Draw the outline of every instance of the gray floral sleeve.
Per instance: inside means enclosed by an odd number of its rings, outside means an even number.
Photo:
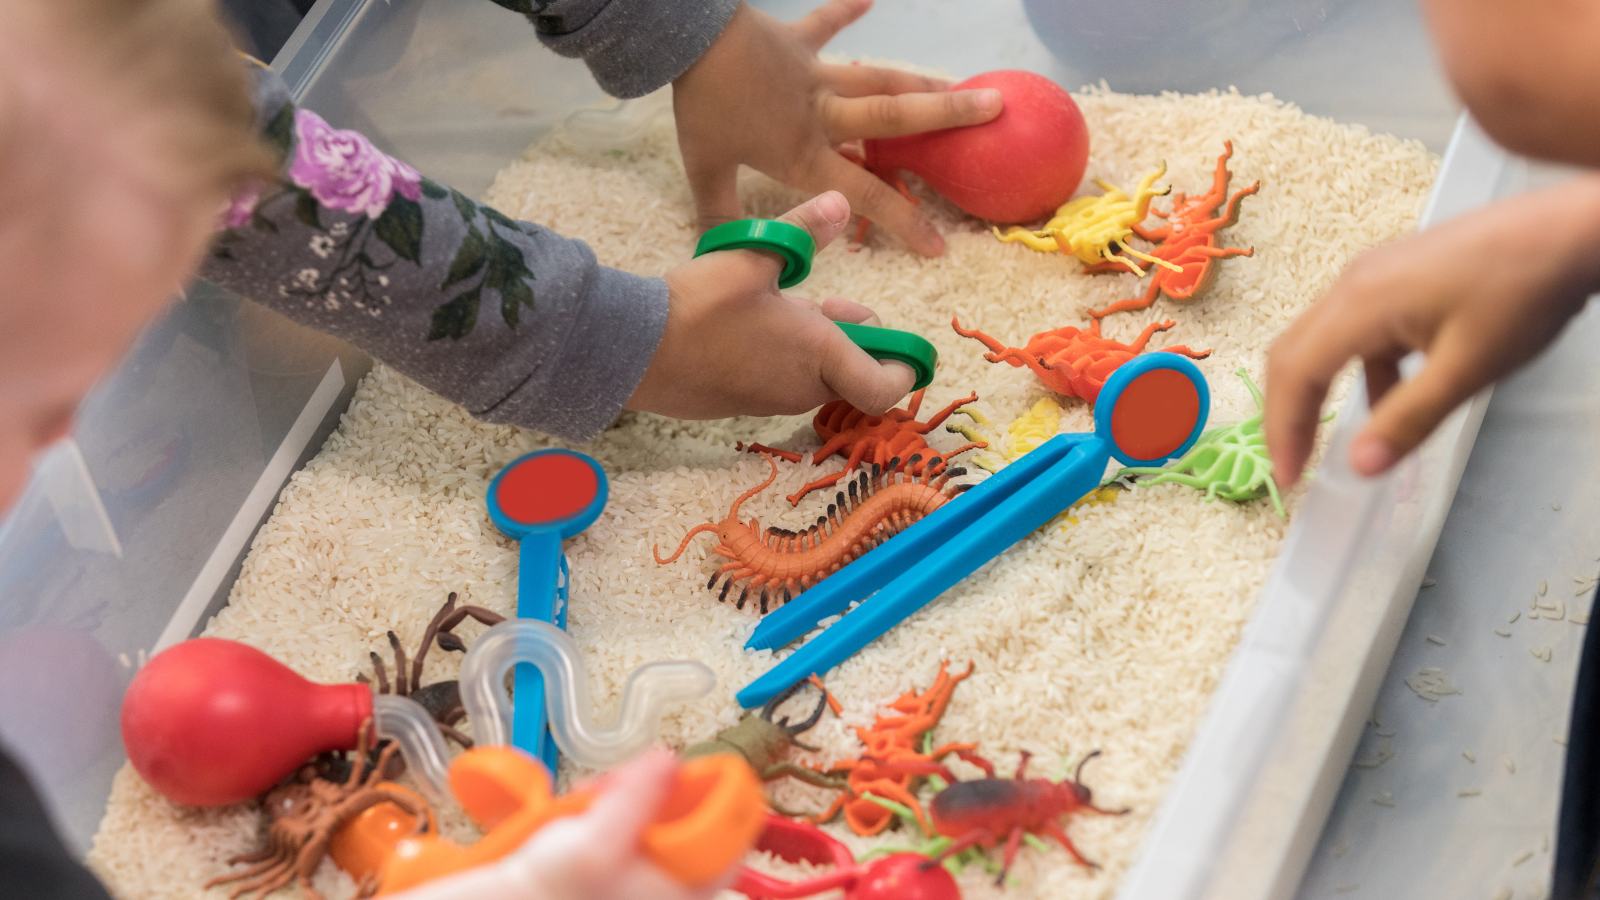
[[[524,14],[533,24],[543,45],[561,55],[583,59],[600,87],[613,96],[625,98],[642,96],[679,77],[710,47],[730,20],[740,0],[690,0],[684,3],[661,0],[492,0],[499,5]]]
[[[295,108],[281,82],[267,69],[257,68],[257,107],[267,138],[283,157],[280,180],[234,199],[201,272],[202,277],[320,330],[339,335],[484,420],[525,426],[575,441],[590,439],[614,420],[644,374],[665,326],[668,302],[665,283],[602,267],[587,246],[533,224],[513,220],[419,174],[413,167],[378,150],[360,133],[334,128],[310,110]]]

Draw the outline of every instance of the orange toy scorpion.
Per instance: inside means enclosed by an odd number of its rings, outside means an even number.
[[[988,446],[982,442],[969,443],[947,454],[937,455],[924,438],[960,408],[978,400],[976,392],[954,401],[926,422],[918,422],[916,418],[924,395],[925,389],[914,392],[906,409],[894,408],[881,415],[868,415],[840,400],[831,401],[820,408],[813,419],[813,428],[824,443],[811,456],[814,464],[832,455],[847,456],[846,464],[838,471],[810,482],[786,498],[794,506],[811,491],[833,486],[864,462],[917,476],[936,474],[956,455]],[[738,449],[769,454],[795,463],[801,462],[801,454],[756,444],[740,444]]]
[[[923,693],[907,691],[889,705],[896,715],[878,715],[871,727],[859,727],[855,730],[865,749],[858,759],[835,764],[827,774],[846,774],[848,788],[815,820],[826,822],[842,811],[847,825],[857,834],[869,836],[883,832],[894,820],[894,813],[864,796],[870,794],[909,806],[925,829],[929,826],[922,807],[915,795],[915,783],[930,771],[948,772],[939,761],[952,754],[978,767],[992,777],[994,767],[975,753],[975,743],[949,743],[924,752],[917,750],[924,736],[940,721],[950,701],[956,684],[969,677],[974,669],[970,663],[965,672],[951,676],[947,662],[942,662],[933,685]]]
[[[985,360],[1031,369],[1050,390],[1067,397],[1077,397],[1093,403],[1107,380],[1117,368],[1140,353],[1154,334],[1175,327],[1173,320],[1150,323],[1130,345],[1100,336],[1100,320],[1096,319],[1086,328],[1067,326],[1033,335],[1023,348],[1007,347],[992,337],[975,329],[964,329],[953,316],[951,325],[958,334],[978,340],[988,348]],[[1159,352],[1177,353],[1195,359],[1205,359],[1211,350],[1196,351],[1182,345],[1161,348]]]
[[[672,556],[663,558],[656,547],[652,551],[657,564],[670,564],[684,553],[691,539],[702,532],[714,533],[719,541],[712,551],[728,560],[712,574],[706,588],[711,589],[726,576],[717,599],[725,602],[734,583],[743,583],[735,605],[742,610],[752,590],[758,592],[759,611],[765,615],[773,598],[787,602],[799,591],[809,587],[934,511],[967,486],[947,484],[950,479],[966,474],[965,469],[946,467],[942,458],[934,456],[924,465],[920,457],[912,456],[900,472],[900,459],[890,459],[887,466],[874,465],[838,493],[835,501],[813,526],[799,532],[776,527],[762,528],[755,518],[742,522],[738,513],[742,504],[772,484],[778,472],[776,461],[768,455],[771,471],[764,481],[739,495],[722,521],[704,523],[689,530]]]
[[[1172,210],[1164,213],[1152,208],[1151,213],[1167,220],[1166,226],[1157,229],[1133,228],[1138,236],[1156,244],[1150,251],[1152,256],[1175,265],[1179,271],[1156,266],[1145,293],[1139,297],[1122,300],[1088,313],[1096,319],[1121,311],[1149,308],[1161,294],[1175,301],[1187,301],[1206,286],[1215,270],[1212,260],[1253,255],[1253,248],[1218,247],[1217,232],[1236,223],[1240,199],[1258,191],[1261,183],[1257,181],[1229,196],[1228,191],[1231,174],[1226,165],[1233,152],[1232,141],[1227,141],[1217,161],[1212,187],[1208,193],[1192,198],[1180,193],[1174,195]],[[1086,268],[1091,273],[1123,271],[1121,265],[1102,263]]]

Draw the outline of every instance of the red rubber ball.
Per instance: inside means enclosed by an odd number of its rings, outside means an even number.
[[[1000,115],[987,123],[899,138],[870,140],[865,143],[866,166],[881,175],[903,170],[919,175],[929,186],[967,213],[997,224],[1023,223],[1045,218],[1074,194],[1083,177],[1089,153],[1089,135],[1082,113],[1067,91],[1042,75],[1020,70],[999,70],[978,75],[953,86],[952,90],[991,88],[1001,91],[1004,107]]]

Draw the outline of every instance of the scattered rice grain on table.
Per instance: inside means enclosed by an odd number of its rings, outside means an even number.
[[[926,688],[941,659],[976,664],[937,732],[942,740],[974,740],[1006,772],[1024,747],[1038,754],[1032,771],[1047,774],[1092,748],[1105,751],[1084,773],[1099,802],[1133,809],[1128,816],[1072,819],[1066,828],[1100,870],[1080,868],[1064,852],[1023,849],[1004,897],[1110,898],[1128,869],[1234,647],[1287,527],[1266,504],[1205,503],[1199,491],[1167,486],[1130,490],[1111,503],[1078,510],[1076,526],[1041,531],[831,674],[827,681],[846,709],[808,735],[828,761],[858,752],[853,732],[903,690]],[[381,366],[363,380],[336,434],[289,483],[253,544],[229,601],[206,633],[251,642],[317,681],[350,681],[392,627],[411,648],[447,591],[507,613],[514,602],[515,551],[484,517],[486,480],[517,454],[554,443],[538,435],[482,424]],[[1173,317],[1179,326],[1152,342],[1216,348],[1202,367],[1212,383],[1214,422],[1233,422],[1255,413],[1235,367],[1260,376],[1269,340],[1361,250],[1412,229],[1438,165],[1422,145],[1315,118],[1277,100],[1222,93],[1133,97],[1097,89],[1078,94],[1094,140],[1088,175],[1127,186],[1164,159],[1175,190],[1202,193],[1224,139],[1235,140],[1234,186],[1263,181],[1224,239],[1257,255],[1222,262],[1215,285],[1197,301],[1108,318],[1106,333],[1126,341],[1151,319]],[[736,721],[732,692],[771,664],[773,656],[739,649],[756,619],[706,593],[706,541],[666,568],[648,558],[651,543],[674,544],[691,524],[722,517],[734,495],[764,475],[765,461],[733,450],[736,439],[812,448],[808,417],[690,423],[632,414],[589,447],[612,479],[606,514],[568,547],[573,575],[570,628],[608,705],[631,669],[650,660],[690,656],[711,666],[720,680],[714,695],[672,711],[662,736],[679,747]],[[1002,244],[936,199],[924,203],[950,236],[944,259],[915,259],[877,232],[858,253],[839,242],[821,253],[801,296],[849,296],[874,307],[888,325],[924,333],[940,347],[941,371],[924,407],[934,409],[973,388],[990,419],[1001,424],[1024,412],[1044,391],[1026,372],[983,362],[978,346],[951,333],[951,314],[1018,346],[1036,331],[1084,322],[1081,310],[1139,292],[1132,275],[1084,276],[1074,261]],[[487,198],[503,210],[589,241],[603,263],[654,276],[689,257],[695,237],[669,122],[658,120],[630,143],[605,152],[550,137],[500,173]],[[226,858],[251,846],[260,819],[251,807],[198,812],[172,808],[126,769],[120,773],[89,860],[123,898],[195,896]],[[817,514],[811,504],[791,512],[781,496],[816,474],[807,466],[784,466],[778,485],[744,507],[767,523],[793,526]],[[754,176],[743,184],[752,215],[777,215],[801,197]],[[960,877],[967,897],[1002,896],[976,865]],[[349,896],[350,881],[325,863],[316,884],[331,896]],[[426,680],[453,677],[460,655],[431,652]],[[1063,429],[1087,430],[1089,411],[1077,401],[1068,404]],[[784,787],[781,798],[821,808],[823,797]],[[876,844],[833,829],[860,852]],[[930,436],[936,448],[955,444],[942,430]]]

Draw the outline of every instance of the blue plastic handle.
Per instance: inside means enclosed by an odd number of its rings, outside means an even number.
[[[1203,432],[1209,411],[1209,389],[1197,366],[1176,354],[1153,353],[1124,363],[1106,382],[1095,411],[1095,433],[1058,435],[766,617],[756,628],[746,646],[753,649],[773,649],[798,638],[824,618],[844,612],[854,600],[862,604],[737,693],[738,702],[745,708],[760,706],[808,676],[822,674],[849,657],[1098,487],[1112,457],[1129,464],[1158,463],[1186,452]],[[1172,404],[1143,398],[1123,412],[1146,416],[1192,415],[1182,441],[1154,461],[1115,443],[1116,407],[1138,378],[1155,370],[1176,370],[1193,386],[1193,393]]]
[[[844,569],[869,569],[866,580],[888,582],[873,597],[739,692],[737,699],[744,708],[758,707],[805,678],[828,671],[1066,509],[1099,484],[1111,456],[1108,442],[1089,435],[1058,435],[1023,458],[1039,456],[1044,470],[1037,478],[1023,478],[1018,488],[1011,493],[990,492],[995,500],[977,507],[986,510],[1005,500],[1003,513],[970,527],[972,508],[986,498],[978,492],[1019,467],[1021,461],[933,514],[956,508],[946,519],[957,531],[915,569],[897,565],[907,554],[889,554],[874,561],[875,554],[900,542],[911,529]]]
[[[562,541],[584,530],[599,517],[607,499],[608,483],[598,462],[584,454],[562,449],[549,449],[527,454],[509,463],[490,483],[486,500],[490,518],[501,532],[520,542],[517,616],[566,627],[569,568],[562,550]],[[596,489],[591,502],[571,516],[534,524],[517,520],[500,507],[497,497],[501,480],[531,459],[559,454],[576,458],[594,470]],[[513,689],[512,744],[542,760],[554,777],[560,754],[549,732],[543,678],[536,667],[522,663],[514,670]]]
[[[956,536],[978,518],[992,511],[1019,487],[1047,471],[1064,451],[1077,442],[1093,440],[1092,435],[1070,434],[1053,439],[940,508],[894,537],[761,619],[745,646],[749,649],[774,649],[787,645],[815,627],[819,621],[844,612],[850,604],[870,596],[921,559]]]

